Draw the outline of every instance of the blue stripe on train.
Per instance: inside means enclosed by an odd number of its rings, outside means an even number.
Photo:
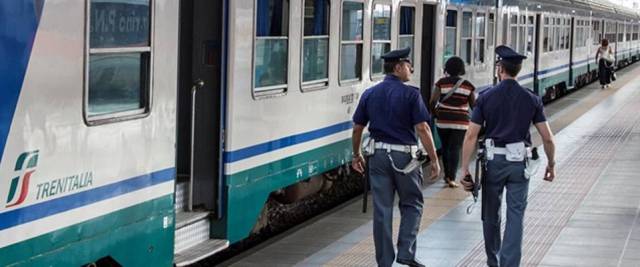
[[[352,121],[346,121],[326,127],[303,133],[289,136],[275,140],[262,143],[233,151],[224,152],[224,163],[230,163],[238,161],[258,155],[283,148],[314,140],[320,138],[347,130],[352,128]]]
[[[0,1],[0,58],[3,62],[0,66],[0,160],[1,162],[17,103],[21,89],[38,26],[42,12],[44,0],[37,0],[15,1],[12,0],[8,1]]]
[[[173,180],[175,172],[175,168],[169,168],[143,175],[106,185],[58,198],[2,213],[0,213],[0,231],[9,228],[57,214],[63,212],[78,208],[139,190],[165,182]]]

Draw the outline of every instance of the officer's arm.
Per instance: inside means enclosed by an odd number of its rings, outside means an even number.
[[[352,138],[352,146],[354,157],[360,156],[361,151],[360,149],[362,134],[365,127],[364,125],[356,124],[355,123],[353,127]]]
[[[555,163],[555,145],[552,132],[547,121],[534,124],[541,137],[543,142],[543,146],[548,160],[548,166],[553,167]]]
[[[469,126],[466,132],[465,137],[463,144],[462,151],[462,175],[465,176],[469,174],[468,167],[469,169],[469,164],[472,154],[475,150],[477,141],[477,137],[480,131],[481,127],[480,125],[473,122],[470,122]]]
[[[433,139],[429,125],[425,122],[422,122],[417,124],[416,123],[415,127],[421,142],[423,146],[427,151],[429,157],[432,162],[438,162],[438,159]]]

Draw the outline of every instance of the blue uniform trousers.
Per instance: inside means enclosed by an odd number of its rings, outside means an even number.
[[[423,201],[423,195],[421,190],[422,182],[422,169],[418,168],[409,174],[405,175],[393,169],[386,150],[379,149],[369,159],[369,176],[373,196],[374,214],[374,221],[373,230],[376,255],[376,260],[379,266],[391,266],[395,258],[395,253],[393,245],[392,234],[393,209],[395,192],[397,191],[399,196],[399,206],[401,217],[397,246],[398,250],[398,259],[411,260],[415,258],[416,248],[416,240],[422,215]],[[390,154],[397,168],[403,168],[411,161],[411,156],[406,153],[391,151]]]
[[[529,181],[524,175],[525,166],[524,162],[508,162],[503,155],[495,155],[494,159],[487,162],[487,172],[485,178],[483,190],[483,205],[482,207],[483,231],[485,243],[485,250],[488,258],[487,263],[490,266],[515,267],[520,265],[522,250],[523,228],[523,220],[525,209],[527,205],[527,200]],[[503,190],[506,186],[507,219],[503,243],[501,239],[501,216],[500,209]]]

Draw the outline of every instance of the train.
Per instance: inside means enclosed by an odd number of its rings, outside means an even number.
[[[411,57],[415,72],[409,84],[419,88],[426,102],[447,58],[459,55],[467,65],[466,77],[481,91],[496,83],[494,47],[503,43],[526,55],[519,82],[549,102],[597,79],[595,53],[601,39],[607,38],[615,53],[615,65],[622,68],[640,59],[640,16],[635,12],[601,0],[447,0],[305,0],[299,1],[277,0],[94,0],[76,1],[46,0],[0,1],[0,73],[0,197],[0,266],[183,266],[199,261],[247,238],[259,224],[266,200],[276,193],[296,200],[306,195],[292,195],[285,189],[325,179],[325,173],[347,169],[351,158],[351,117],[363,91],[384,79],[381,55],[396,48],[412,47]]]

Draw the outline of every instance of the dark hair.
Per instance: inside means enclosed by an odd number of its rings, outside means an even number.
[[[465,64],[463,60],[459,57],[456,56],[449,58],[446,62],[443,70],[451,76],[460,76],[465,74]]]
[[[387,61],[385,61],[383,65],[383,69],[385,74],[392,74],[396,65],[402,61],[385,62]]]
[[[500,61],[499,63],[502,67],[505,73],[506,73],[512,77],[516,77],[517,75],[520,71],[522,67],[522,64],[515,64],[508,61]]]
[[[601,42],[602,46],[608,46],[609,43],[607,39],[605,38],[604,40],[603,38]]]

